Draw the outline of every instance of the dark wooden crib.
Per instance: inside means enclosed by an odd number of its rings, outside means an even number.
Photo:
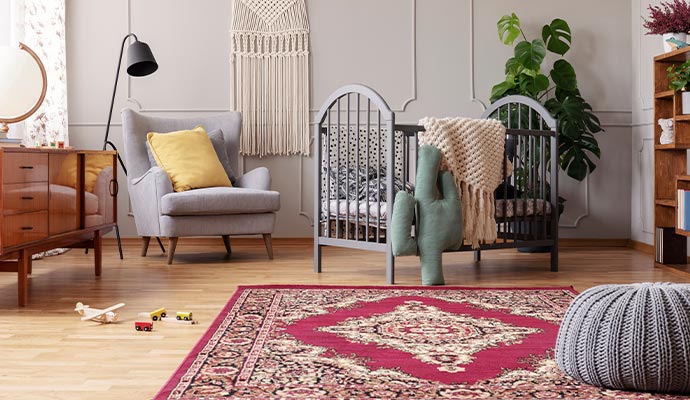
[[[391,221],[394,198],[398,190],[413,192],[418,142],[417,134],[425,129],[420,125],[397,124],[394,113],[382,97],[371,88],[361,85],[347,85],[335,91],[326,101],[315,118],[314,143],[315,180],[314,185],[314,266],[316,272],[322,272],[322,245],[386,252],[386,280],[389,285],[394,283],[394,257],[391,250],[391,235],[386,234]],[[556,121],[541,104],[530,98],[522,96],[510,96],[493,103],[481,117],[500,119],[507,128],[505,154],[513,165],[513,172],[495,191],[495,203],[498,240],[494,243],[481,245],[480,250],[473,250],[467,243],[459,251],[475,251],[475,261],[480,261],[482,250],[524,247],[549,247],[551,254],[550,268],[553,272],[558,270],[558,141]]]

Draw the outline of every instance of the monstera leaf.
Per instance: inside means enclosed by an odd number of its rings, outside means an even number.
[[[561,56],[565,54],[570,48],[572,37],[570,28],[566,21],[559,19],[554,19],[549,25],[545,25],[542,30],[542,39],[546,44],[548,50]]]
[[[565,90],[573,90],[577,89],[577,81],[576,74],[573,67],[570,63],[562,59],[555,62],[550,74],[556,86]]]
[[[540,39],[536,39],[531,42],[525,41],[520,42],[515,48],[515,57],[525,68],[529,69],[538,70],[546,55],[546,48],[544,42]]]
[[[583,180],[587,174],[593,172],[596,166],[591,159],[593,157],[600,158],[601,152],[594,134],[601,131],[599,120],[592,112],[591,106],[576,92],[559,92],[563,96],[562,100],[557,97],[548,100],[544,105],[559,122],[559,160],[561,168],[571,177],[579,181]]]
[[[499,38],[503,44],[508,45],[512,45],[513,43],[521,33],[520,23],[519,19],[515,13],[510,14],[512,15],[504,15],[497,23]]]

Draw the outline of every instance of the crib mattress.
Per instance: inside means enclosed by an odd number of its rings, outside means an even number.
[[[387,217],[387,202],[382,202],[362,201],[350,200],[348,205],[348,200],[329,200],[329,210],[332,220],[336,215],[342,218],[348,218],[354,223],[359,215],[360,224],[366,224],[367,213],[369,216],[369,222],[375,224],[378,219],[385,221]]]
[[[329,210],[331,219],[335,219],[336,217],[354,222],[359,218],[359,224],[366,224],[367,213],[369,216],[369,224],[376,225],[378,218],[382,221],[380,226],[383,226],[387,218],[387,202],[358,201],[354,200],[329,200]],[[505,204],[505,218],[511,218],[538,215],[536,216],[550,215],[552,208],[550,202],[539,199],[510,199],[506,200],[500,199],[495,201],[495,218],[498,219],[504,218],[504,202]]]

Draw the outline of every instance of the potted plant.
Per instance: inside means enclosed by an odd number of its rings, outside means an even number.
[[[515,13],[501,17],[497,25],[500,40],[511,47],[519,36],[523,39],[514,46],[514,56],[507,60],[505,68],[505,80],[493,86],[491,94],[491,102],[510,95],[522,95],[537,99],[558,120],[559,132],[559,165],[571,178],[581,181],[597,167],[592,159],[600,157],[600,150],[595,134],[603,131],[599,120],[579,91],[575,70],[569,62],[562,58],[555,61],[548,75],[542,74],[542,64],[548,51],[560,57],[569,51],[572,38],[571,31],[567,22],[561,19],[556,19],[542,28],[542,37],[529,41],[521,28],[519,18]]]
[[[683,0],[674,0],[672,1],[662,1],[659,5],[655,6],[649,5],[648,8],[650,15],[649,19],[643,18],[644,22],[642,26],[648,30],[647,34],[656,35],[662,35],[662,37],[665,53],[674,49],[667,40],[672,39],[682,42],[687,42],[687,34],[690,29],[690,4]]]
[[[529,40],[522,29],[517,15],[514,13],[501,17],[497,25],[500,40],[506,45],[514,47],[514,55],[507,60],[505,67],[505,80],[493,86],[491,93],[491,102],[510,95],[524,95],[539,101],[558,120],[559,134],[559,146],[558,150],[560,167],[571,178],[581,181],[597,167],[594,160],[600,158],[601,152],[595,135],[603,131],[599,120],[579,91],[575,70],[569,62],[562,57],[570,50],[572,39],[570,27],[565,20],[555,19],[542,27],[541,38]],[[548,52],[559,57],[554,63],[547,76],[542,70],[542,65]],[[563,211],[565,199],[559,198],[559,213]],[[518,180],[521,176],[521,171],[517,167],[514,172]],[[530,251],[544,251],[548,249],[530,249]],[[505,126],[509,128],[525,128],[520,126]],[[531,118],[519,118],[523,123]],[[525,193],[526,197],[535,193]],[[522,39],[515,44],[518,38]]]
[[[687,90],[690,85],[690,60],[689,60],[680,65],[671,65],[668,69],[669,88],[675,91],[681,91],[682,93],[681,97],[682,111],[683,114],[690,114],[690,91]]]

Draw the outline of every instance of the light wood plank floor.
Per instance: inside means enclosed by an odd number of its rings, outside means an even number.
[[[105,243],[103,276],[97,280],[93,274],[92,257],[79,250],[35,262],[29,288],[29,307],[16,308],[16,274],[0,273],[0,399],[144,399],[152,397],[173,372],[238,286],[271,283],[385,285],[383,254],[330,248],[324,249],[324,273],[313,273],[312,246],[306,241],[275,240],[275,261],[268,261],[261,241],[233,241],[233,257],[225,259],[222,240],[209,242],[180,240],[174,265],[169,267],[153,241],[147,258],[140,258],[138,242],[128,242],[125,247],[125,260],[120,261],[112,241]],[[561,273],[548,272],[548,256],[543,254],[521,254],[512,250],[484,252],[481,267],[473,263],[471,253],[457,253],[444,256],[446,282],[453,285],[504,286],[573,286],[580,291],[597,284],[648,281],[690,282],[690,277],[653,267],[651,256],[625,248],[564,248],[561,252]],[[151,311],[163,306],[170,311],[191,310],[201,324],[193,326],[157,324],[153,333],[135,332],[132,323],[139,312]],[[120,312],[121,323],[106,325],[80,321],[73,309],[78,300],[95,307],[104,307],[120,302],[128,304]],[[420,280],[417,258],[405,258],[398,262],[397,284],[418,285]]]

